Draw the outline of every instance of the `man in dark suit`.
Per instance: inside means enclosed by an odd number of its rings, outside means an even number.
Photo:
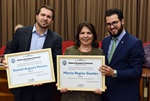
[[[105,18],[106,27],[110,35],[111,36],[106,37],[102,42],[102,48],[106,57],[106,65],[103,65],[100,69],[102,73],[102,74],[106,76],[106,82],[107,90],[102,95],[103,101],[138,101],[140,100],[139,87],[139,80],[141,76],[142,70],[142,65],[144,61],[144,53],[142,43],[141,41],[127,32],[124,28],[124,23],[123,14],[121,10],[117,9],[108,9],[110,10],[106,11]],[[111,51],[113,50],[114,52]]]
[[[53,22],[54,18],[54,14],[53,9],[46,5],[43,5],[38,11],[36,15],[36,22],[34,26],[30,26],[17,29],[14,36],[9,49],[5,52],[6,54],[13,53],[28,51],[36,50],[41,49],[47,48],[51,48],[52,52],[53,61],[55,73],[56,76],[56,55],[60,55],[62,50],[62,38],[56,33],[48,29],[49,25]],[[46,84],[39,84],[32,86],[21,87],[17,88],[11,89],[11,91],[14,95],[15,99],[15,101],[52,101],[52,96],[54,88],[56,88],[55,83],[48,83]],[[6,66],[7,64],[3,65]]]

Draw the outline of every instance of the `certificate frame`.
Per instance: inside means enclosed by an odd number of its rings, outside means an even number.
[[[16,53],[6,54],[5,57],[6,63],[8,64],[8,68],[6,70],[8,82],[8,88],[15,88],[40,84],[55,82],[55,77],[53,63],[51,48],[46,48],[48,49],[44,49],[29,51]],[[18,81],[21,80],[23,81]],[[46,60],[48,61],[45,61]]]
[[[100,73],[102,72],[98,70],[98,69],[100,66],[105,64],[105,56],[99,56],[89,55],[91,56],[87,55],[78,55],[80,56],[74,55],[58,55],[57,58],[57,89],[60,90],[62,88],[68,88],[66,89],[73,91],[71,90],[76,91],[93,91],[97,88],[104,92],[105,90],[105,76]],[[80,69],[75,69],[79,67],[78,66],[76,67],[73,65],[72,67],[71,64],[79,65],[77,64],[79,63],[76,63],[74,62],[79,60],[84,61],[88,60],[87,61],[87,65],[84,65],[87,66],[88,66],[88,62],[89,60],[97,62],[100,61],[101,61],[100,64],[98,63],[97,67],[98,68],[94,67],[92,68],[96,68],[96,69],[89,70],[95,72],[96,75],[93,77],[97,77],[99,79],[97,84],[92,83],[94,84],[94,87],[90,87],[89,85],[86,86],[86,83],[81,83],[80,83],[82,79],[85,79],[85,82],[94,82],[94,81],[90,80],[92,81],[86,81],[86,79],[93,79],[89,77],[89,78],[85,76],[87,73],[82,72],[83,76],[83,77],[78,76],[78,77],[74,74],[78,74],[74,72],[80,71]],[[72,85],[69,85],[67,84],[72,83]],[[90,69],[90,65],[87,69],[87,72],[89,67]],[[84,68],[84,66],[83,66],[80,67]],[[94,62],[92,63],[95,64]],[[80,78],[81,80],[78,79]],[[95,83],[96,82],[98,81],[95,81]],[[67,65],[68,63],[68,67]],[[79,64],[80,65],[80,62]],[[90,83],[87,83],[88,84]]]

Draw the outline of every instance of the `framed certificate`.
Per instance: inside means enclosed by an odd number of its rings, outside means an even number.
[[[67,88],[68,90],[83,91],[93,91],[97,88],[102,90],[100,91],[105,91],[105,76],[103,76],[99,70],[98,70],[101,65],[105,63],[105,57],[103,56],[89,56],[81,55],[83,56],[69,55],[58,55],[57,58],[57,78],[58,90],[60,90],[62,88]]]
[[[37,84],[55,82],[54,70],[53,66],[53,62],[51,53],[51,49],[50,48],[48,49],[44,49],[32,51],[22,52],[18,53],[8,54],[5,55],[5,59],[8,64],[7,74],[8,84],[9,88],[15,88],[19,87],[32,85]]]

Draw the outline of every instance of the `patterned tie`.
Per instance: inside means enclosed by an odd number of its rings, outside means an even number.
[[[113,55],[116,48],[116,42],[117,38],[114,37],[112,38],[113,42],[110,53],[108,60],[109,62],[109,64],[111,60]]]

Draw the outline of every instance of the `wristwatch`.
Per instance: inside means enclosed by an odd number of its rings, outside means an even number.
[[[117,77],[117,70],[114,70],[112,77]]]

